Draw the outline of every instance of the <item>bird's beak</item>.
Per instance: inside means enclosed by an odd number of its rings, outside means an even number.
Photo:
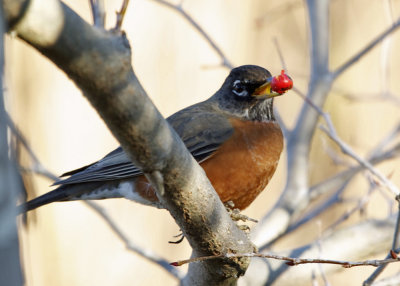
[[[266,82],[256,89],[252,95],[254,97],[257,99],[265,99],[275,97],[280,95],[282,95],[278,93],[271,90],[271,85],[273,77],[270,77]]]

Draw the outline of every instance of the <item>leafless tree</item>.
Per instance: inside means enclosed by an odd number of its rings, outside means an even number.
[[[378,193],[389,201],[388,209],[399,200],[399,189],[388,174],[377,168],[377,164],[397,157],[400,147],[399,138],[400,122],[364,158],[339,136],[330,114],[324,110],[325,103],[336,82],[344,73],[395,32],[400,25],[400,18],[396,19],[367,45],[336,67],[330,66],[330,14],[331,0],[309,0],[304,4],[307,9],[310,39],[310,74],[306,93],[297,88],[293,89],[303,100],[293,128],[288,128],[283,119],[279,117],[285,132],[287,153],[287,182],[277,202],[260,221],[251,233],[251,241],[232,221],[207,180],[178,137],[168,125],[148,98],[131,67],[131,49],[121,27],[127,1],[117,16],[117,24],[110,30],[104,30],[104,7],[101,1],[91,1],[94,26],[88,24],[66,5],[56,0],[41,5],[39,1],[3,1],[7,29],[47,57],[70,77],[96,109],[135,164],[146,170],[146,175],[157,188],[158,194],[185,235],[193,249],[192,258],[174,265],[189,264],[189,271],[184,275],[158,255],[135,245],[103,208],[94,203],[87,204],[100,215],[130,250],[157,264],[185,285],[221,285],[237,283],[238,277],[247,270],[246,275],[238,281],[244,285],[284,285],[318,283],[316,277],[329,286],[329,275],[341,269],[335,263],[347,267],[376,265],[377,270],[365,279],[364,285],[393,285],[393,281],[400,281],[400,274],[374,282],[388,263],[398,261],[400,219],[397,212],[382,219],[363,219],[343,226],[349,217],[364,210],[373,194]],[[347,187],[357,174],[362,174],[368,184],[368,191],[351,203],[351,208],[341,212],[328,227],[321,229],[319,236],[305,245],[275,254],[269,252],[277,245],[334,207],[344,203]],[[316,184],[309,184],[310,156],[312,141],[319,130],[318,136],[327,136],[337,147],[337,151],[327,150],[338,164],[345,162],[343,170]],[[175,4],[162,0],[152,1],[172,9],[189,22],[219,56],[223,67],[231,68],[233,65],[217,44],[183,7],[183,3]],[[0,123],[8,121],[9,128],[30,154],[32,165],[29,169],[52,178],[51,173],[43,167],[12,121],[4,114]],[[299,3],[289,1],[274,9],[298,9]],[[291,66],[286,66],[284,53],[275,40],[282,66],[290,72]],[[397,96],[388,92],[375,100],[390,100],[398,103]],[[389,253],[380,260],[363,260],[383,252]],[[173,166],[181,175],[177,179],[167,166]],[[349,164],[339,152],[354,160]],[[140,120],[138,114],[146,114],[147,121]],[[173,141],[168,147],[157,142]],[[254,252],[252,241],[260,251]],[[216,214],[220,218],[217,222],[212,218]],[[197,186],[194,192],[189,186]],[[253,263],[247,269],[251,257]],[[4,182],[11,180],[10,174]],[[310,266],[296,266],[306,263]]]

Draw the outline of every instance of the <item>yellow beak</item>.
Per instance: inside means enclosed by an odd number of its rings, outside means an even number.
[[[282,95],[276,92],[272,91],[271,92],[271,87],[272,77],[268,79],[268,81],[256,89],[252,95],[254,97],[258,99],[263,99],[275,97],[280,95]]]

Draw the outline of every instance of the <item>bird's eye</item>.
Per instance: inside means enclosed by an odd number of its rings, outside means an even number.
[[[248,93],[241,82],[238,80],[234,82],[232,92],[234,93],[238,96],[242,97],[246,97],[248,94]]]

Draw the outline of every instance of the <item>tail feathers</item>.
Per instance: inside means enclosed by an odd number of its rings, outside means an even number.
[[[18,214],[21,214],[37,208],[41,206],[55,202],[66,200],[68,199],[69,195],[63,190],[63,186],[40,196],[27,202],[20,204],[17,208]]]

